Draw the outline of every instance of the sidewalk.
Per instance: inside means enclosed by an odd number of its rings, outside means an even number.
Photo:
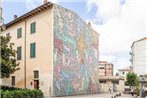
[[[110,98],[115,94],[105,93],[98,93],[100,94],[96,94],[82,95],[71,96],[61,97],[45,97],[48,98]],[[136,98],[131,96],[132,95],[127,94],[123,94],[120,96],[115,98]]]

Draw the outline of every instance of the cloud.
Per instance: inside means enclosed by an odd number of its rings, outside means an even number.
[[[100,24],[105,23],[111,18],[114,17],[118,17],[121,10],[122,6],[125,2],[125,0],[88,0],[87,3],[86,8],[87,6],[88,11],[90,11],[94,9],[92,8],[96,8],[97,11],[95,15],[96,17],[95,21],[98,23],[100,22]]]
[[[26,7],[28,11],[29,11],[41,5],[41,3],[42,5],[44,0],[26,0]],[[47,0],[50,2],[54,3],[58,3],[58,0]]]
[[[96,7],[97,9],[97,11],[94,19],[88,19],[92,21],[91,22],[92,27],[99,33],[100,33],[99,41],[100,43],[100,59],[107,60],[115,64],[116,67],[115,70],[120,67],[128,66],[130,65],[129,58],[130,58],[129,54],[128,54],[131,49],[131,45],[133,42],[134,41],[142,38],[146,36],[147,36],[146,31],[146,13],[145,8],[146,10],[145,0],[139,1],[141,0],[127,0],[119,2],[119,0],[109,0],[104,0],[104,2],[98,2],[95,0],[88,0],[87,5],[87,11],[92,11],[92,8]],[[102,23],[96,22],[100,20],[104,22]],[[124,53],[125,55],[123,56],[120,54]],[[108,3],[105,2],[108,1]]]
[[[37,7],[38,6],[40,5],[38,4],[36,4],[36,2],[32,0],[26,0],[26,7],[28,11],[29,9],[29,11]]]

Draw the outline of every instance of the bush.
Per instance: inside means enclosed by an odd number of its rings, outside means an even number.
[[[1,98],[43,98],[43,94],[41,90],[34,89],[34,90],[25,89],[21,89],[19,90],[15,90],[11,91],[5,90],[6,91],[1,91]]]
[[[6,90],[10,91],[15,90],[20,90],[21,88],[12,87],[0,85],[1,90],[5,91]]]

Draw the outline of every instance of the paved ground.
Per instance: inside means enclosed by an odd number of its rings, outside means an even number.
[[[115,94],[104,93],[100,93],[102,94],[97,94],[83,95],[74,96],[60,97],[51,97],[54,98],[112,98],[110,97],[114,95]],[[115,98],[136,98],[131,96],[132,95],[127,94],[123,94],[120,96]],[[50,98],[49,96],[48,98]]]

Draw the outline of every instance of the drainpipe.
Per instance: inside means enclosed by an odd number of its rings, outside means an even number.
[[[26,20],[24,20],[25,24],[25,28],[24,33],[25,33],[24,40],[24,88],[26,88]]]

